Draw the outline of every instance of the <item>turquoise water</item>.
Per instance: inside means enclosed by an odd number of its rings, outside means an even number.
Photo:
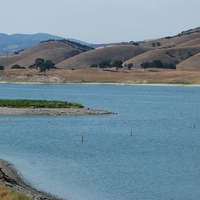
[[[0,84],[0,98],[22,98],[64,100],[83,103],[86,107],[108,110],[119,114],[115,115],[95,116],[0,116],[0,158],[5,159],[14,164],[28,183],[39,189],[68,200],[159,200],[164,199],[169,200],[195,200],[200,199],[200,108],[200,87],[180,87],[136,86],[94,85],[32,85]],[[80,142],[83,135],[85,142]]]

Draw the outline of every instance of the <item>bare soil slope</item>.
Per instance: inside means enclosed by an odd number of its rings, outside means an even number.
[[[175,64],[175,65],[182,62],[187,59],[200,52],[200,44],[199,46],[185,47],[178,47],[170,48],[158,49],[146,52],[130,59],[126,61],[127,65],[129,63],[133,63],[135,68],[140,68],[141,63],[146,62],[151,62],[154,60],[160,60],[163,62],[161,63]],[[190,66],[189,68],[185,68],[185,69],[192,70],[192,69]],[[192,58],[190,61],[192,62]]]
[[[57,64],[57,67],[61,68],[70,69],[75,68],[73,69],[84,68],[88,68],[93,64],[98,64],[103,61],[107,60],[111,60],[111,61],[115,60],[119,60],[126,61],[126,60],[145,52],[151,50],[150,48],[138,47],[139,46],[129,45],[117,45],[115,46],[101,48],[86,52],[81,54],[65,60]]]
[[[84,46],[80,45],[80,46],[75,44],[68,41],[47,41],[39,44],[29,49],[19,52],[19,54],[12,55],[7,57],[0,58],[0,64],[4,66],[8,69],[12,66],[16,64],[27,68],[34,63],[36,58],[42,58],[46,60],[50,60],[56,64],[66,59],[86,51],[90,49],[88,47],[84,48]]]
[[[182,70],[188,70],[188,69],[192,71],[200,71],[200,53],[197,54],[185,60],[179,64],[177,65],[177,69]]]
[[[186,32],[188,31],[179,34],[175,36],[167,37],[159,39],[151,40],[150,40],[139,42],[139,45],[145,47],[154,47],[154,49],[157,48],[170,48],[178,46],[188,46],[187,42],[189,41],[193,41],[198,40],[199,40],[200,37],[200,29],[197,28],[196,30],[195,28],[193,32]],[[198,41],[198,45],[199,43],[199,41]],[[191,44],[189,45],[190,47],[191,45]]]

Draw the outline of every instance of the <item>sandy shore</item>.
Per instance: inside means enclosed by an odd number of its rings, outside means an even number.
[[[51,115],[55,116],[64,115],[101,115],[111,114],[115,114],[115,113],[102,110],[91,109],[87,108],[52,108],[54,109],[48,108],[14,108],[0,107],[0,115]]]
[[[7,188],[9,188],[17,192],[23,193],[24,194],[32,199],[37,200],[58,200],[60,199],[49,194],[47,194],[43,192],[38,191],[25,183],[17,172],[10,163],[7,162],[3,160],[0,160],[0,182],[4,184]]]

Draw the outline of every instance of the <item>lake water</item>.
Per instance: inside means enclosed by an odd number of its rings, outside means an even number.
[[[39,189],[68,200],[159,200],[163,199],[170,200],[196,200],[200,198],[200,87],[178,87],[101,85],[32,85],[0,84],[0,98],[18,98],[60,100],[79,102],[87,107],[106,110],[118,113],[117,115],[91,116],[0,116],[0,157],[12,163],[20,171],[27,182]],[[85,142],[80,142],[83,135]]]

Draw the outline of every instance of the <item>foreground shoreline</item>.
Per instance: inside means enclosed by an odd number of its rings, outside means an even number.
[[[12,115],[15,116],[21,116],[26,115],[24,116],[31,115],[37,115],[56,116],[69,116],[86,115],[100,115],[115,114],[115,113],[102,110],[99,110],[87,108],[77,108],[73,107],[69,108],[16,108],[0,107],[0,116]]]
[[[24,194],[32,199],[37,200],[61,200],[61,198],[56,197],[50,194],[44,193],[46,192],[39,191],[35,189],[29,185],[24,182],[22,178],[11,163],[8,162],[0,159],[0,183],[1,183],[7,187],[7,188],[15,191]]]

